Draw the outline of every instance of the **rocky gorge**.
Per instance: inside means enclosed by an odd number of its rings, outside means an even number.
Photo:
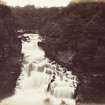
[[[71,69],[73,73],[73,74],[77,75],[79,83],[77,88],[77,101],[84,102],[104,102],[105,98],[104,90],[105,86],[105,66],[104,61],[105,63],[105,29],[105,13],[104,15],[105,9],[105,3],[100,2],[102,3],[85,3],[71,4],[67,7],[63,9],[60,15],[59,19],[53,26],[49,26],[49,30],[44,30],[45,39],[42,44],[40,43],[45,50],[47,55],[48,56],[52,59],[58,60],[57,61],[61,64]],[[52,34],[53,35],[47,35],[48,32]],[[54,26],[55,24],[55,28],[53,28]]]
[[[72,3],[67,6],[68,7],[62,8],[51,8],[39,9],[39,10],[29,6],[30,8],[25,7],[20,9],[21,8],[12,8],[13,13],[15,13],[16,21],[18,20],[19,25],[19,29],[20,28],[28,30],[32,29],[39,33],[43,39],[43,41],[39,43],[39,47],[40,45],[44,50],[46,52],[46,56],[51,59],[56,61],[57,62],[61,65],[68,68],[75,75],[78,77],[78,84],[76,92],[77,96],[77,101],[86,102],[104,102],[105,98],[105,63],[105,28],[105,3],[102,2],[98,3],[93,2],[95,3],[90,2],[92,3]],[[0,94],[5,94],[3,93],[9,94],[12,92],[16,84],[17,77],[18,77],[20,73],[20,69],[21,47],[21,42],[16,35],[16,31],[17,27],[15,28],[14,29],[15,24],[13,22],[14,19],[11,13],[12,12],[6,13],[11,10],[10,9],[2,10],[5,6],[0,6],[0,40],[0,61],[1,68],[0,77],[0,90]],[[12,83],[10,86],[10,82]]]

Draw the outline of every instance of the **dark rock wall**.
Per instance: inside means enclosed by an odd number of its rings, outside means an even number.
[[[19,76],[20,72],[20,68],[21,64],[20,66],[21,56],[21,43],[20,39],[17,38],[16,31],[16,25],[14,21],[14,18],[11,11],[9,7],[2,5],[0,5],[0,99],[1,99],[10,95],[13,94],[15,86],[16,86],[16,81],[18,76]]]
[[[78,100],[82,101],[93,102],[104,102],[105,100],[105,3],[81,3],[77,4],[71,4],[67,7],[63,9],[59,15],[59,19],[54,22],[53,20],[53,25],[48,25],[50,26],[46,29],[42,29],[44,30],[42,34],[44,33],[46,35],[44,40],[42,44],[40,42],[39,45],[40,45],[45,49],[46,53],[49,57],[54,59],[58,61],[59,63],[72,68],[73,74],[77,75],[79,83],[78,92]],[[47,34],[49,31],[52,34]],[[74,57],[71,59],[72,55]],[[55,29],[54,27],[55,24]],[[64,57],[59,57],[62,56]]]
[[[77,91],[78,96],[78,100],[85,101],[93,101],[91,102],[97,101],[97,102],[101,101],[101,102],[105,100],[105,67],[105,3],[99,2],[101,3],[95,3],[90,2],[92,3],[83,3],[71,4],[64,8],[55,8],[47,9],[49,8],[36,9],[33,7],[28,6],[28,8],[30,7],[29,11],[28,12],[27,5],[25,8],[19,9],[18,7],[17,11],[14,11],[15,15],[15,17],[17,17],[19,23],[23,29],[29,29],[27,30],[33,29],[37,30],[39,34],[44,38],[43,42],[38,44],[46,51],[46,56],[54,60],[55,60],[62,65],[73,71],[73,74],[77,75],[79,83],[79,85]],[[19,71],[18,70],[19,65],[16,70],[16,68],[15,68],[18,63],[17,64],[13,62],[13,63],[8,61],[14,61],[14,59],[18,58],[20,53],[18,52],[20,48],[18,47],[20,46],[16,36],[14,36],[15,34],[13,25],[9,25],[12,23],[11,13],[7,15],[8,9],[5,9],[5,12],[0,12],[0,17],[3,19],[0,19],[0,41],[0,47],[1,45],[0,53],[1,63],[2,65],[6,64],[8,65],[6,70],[5,68],[6,66],[0,66],[3,68],[2,71],[7,71],[11,72],[10,66],[11,68],[14,67],[14,71]],[[7,78],[6,73],[4,73],[2,79],[6,81],[12,81],[8,79]],[[0,85],[0,87],[5,86],[4,90],[8,89],[7,85]],[[19,75],[15,72],[16,74],[10,76],[13,76],[17,78],[16,76],[14,75]],[[0,83],[8,84],[8,82],[2,82]],[[15,84],[11,86],[14,87],[16,82],[12,82]],[[2,93],[2,91],[4,89],[0,89]],[[9,31],[7,30],[12,30],[13,31]],[[5,46],[7,46],[6,48],[5,50]],[[10,18],[5,18],[8,17]],[[10,63],[5,63],[8,62]]]
[[[81,101],[89,101],[104,102],[105,98],[105,89],[104,91],[105,85],[105,64],[104,66],[105,58],[105,23],[104,25],[105,19],[105,13],[104,15],[105,9],[105,4],[103,3],[94,3],[92,4],[87,4],[77,5],[77,12],[74,12],[75,16],[76,14],[80,15],[81,19],[84,19],[82,20],[86,22],[82,25],[84,25],[84,28],[80,33],[81,36],[78,38],[76,47],[75,47],[77,51],[73,59],[73,73],[77,75],[81,85],[80,85],[78,93],[78,95]]]

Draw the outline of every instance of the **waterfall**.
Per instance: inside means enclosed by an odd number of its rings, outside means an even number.
[[[38,46],[38,42],[41,41],[41,37],[37,34],[24,34],[24,38],[25,36],[27,39],[27,41],[23,41],[22,39],[22,52],[24,56],[23,62],[22,65],[22,71],[17,81],[17,85],[15,90],[15,94],[12,96],[4,100],[0,103],[0,105],[75,105],[75,99],[73,99],[73,96],[76,85],[76,77],[72,75],[72,73],[65,68],[55,62],[51,62],[48,58],[45,57],[45,52]]]

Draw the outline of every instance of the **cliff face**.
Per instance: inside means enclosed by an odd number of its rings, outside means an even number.
[[[68,7],[64,8],[59,16],[59,20],[53,21],[53,24],[46,29],[43,29],[43,33],[47,36],[44,37],[45,39],[42,44],[40,42],[39,45],[40,45],[45,49],[47,56],[58,61],[59,63],[65,65],[63,66],[71,67],[74,74],[77,75],[79,81],[79,85],[78,92],[77,92],[79,100],[84,101],[99,102],[103,102],[105,99],[105,49],[105,3],[82,3],[78,4],[70,4]]]
[[[80,3],[74,3],[76,4],[71,3],[68,7],[56,9],[46,9],[37,10],[34,7],[33,11],[31,8],[27,13],[27,6],[24,12],[20,8],[16,14],[15,14],[17,17],[20,16],[20,21],[23,25],[22,27],[29,30],[33,28],[36,29],[43,38],[43,42],[38,44],[46,51],[46,56],[54,60],[55,60],[62,65],[67,67],[76,75],[77,75],[79,81],[79,85],[77,91],[78,96],[79,100],[84,101],[93,101],[91,102],[98,101],[102,101],[101,102],[105,100],[105,80],[104,82],[105,76],[105,38],[105,3],[90,2],[86,3],[88,2],[83,3],[81,2],[84,0],[76,0],[82,3]],[[6,14],[3,14],[6,12],[0,12],[1,13],[0,17],[1,17],[0,26],[1,34],[0,34],[2,38],[0,38],[1,54],[1,63],[2,71],[9,72],[7,73],[1,73],[1,79],[8,82],[1,82],[1,94],[4,87],[4,90],[8,90],[7,84],[9,83],[8,80],[13,82],[14,85],[10,85],[12,90],[15,85],[15,84],[14,80],[16,80],[17,76],[20,72],[16,73],[19,69],[17,65],[19,63],[17,63],[13,61],[17,61],[20,54],[20,49],[19,45],[20,43],[15,35],[14,27],[10,27],[10,26],[14,26],[10,23],[11,18],[6,18]],[[10,76],[9,74],[11,74],[15,71],[16,72],[12,75],[11,76],[11,80],[6,78]],[[9,15],[8,13],[8,17],[12,17]],[[6,48],[6,50],[4,46],[8,46]],[[10,72],[12,71],[14,67],[14,71]],[[91,0],[94,1],[98,1],[96,0]],[[101,1],[105,1],[103,0],[98,0]],[[4,11],[8,11],[7,9]],[[36,11],[36,13],[32,12]],[[10,30],[12,31],[8,31],[8,29]],[[11,59],[11,63],[9,62]],[[6,34],[3,33],[5,32]],[[15,79],[13,80],[14,77]]]
[[[12,94],[14,90],[14,88],[16,84],[17,77],[19,76],[20,72],[20,61],[19,61],[21,57],[21,41],[17,38],[16,31],[16,26],[14,22],[14,18],[9,7],[2,5],[0,5],[0,99],[8,96]]]

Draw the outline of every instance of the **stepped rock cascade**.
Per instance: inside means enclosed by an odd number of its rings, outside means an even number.
[[[22,72],[18,79],[17,84],[14,95],[8,98],[3,100],[0,104],[1,105],[75,105],[75,100],[73,97],[75,89],[77,84],[76,78],[77,77],[72,75],[71,71],[68,71],[67,68],[65,68],[58,64],[54,61],[53,62],[46,58],[45,55],[44,51],[38,46],[38,42],[42,40],[38,34],[24,34],[23,36],[27,38],[27,41],[23,41],[22,39],[22,52],[24,56],[22,66]]]

